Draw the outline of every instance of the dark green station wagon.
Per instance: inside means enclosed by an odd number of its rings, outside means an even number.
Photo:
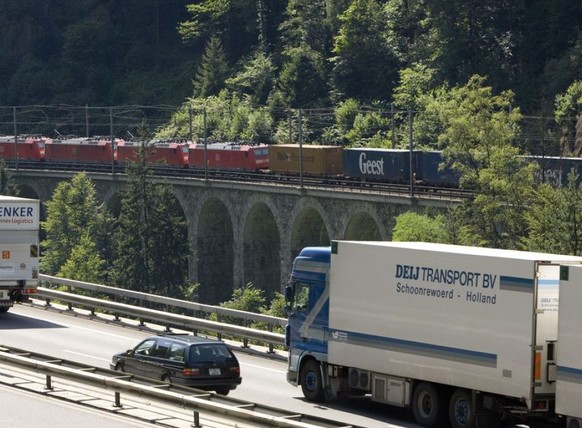
[[[114,355],[110,364],[111,369],[147,377],[204,390],[213,390],[222,395],[226,395],[241,383],[240,368],[239,362],[227,345],[223,342],[186,334],[163,334],[156,336],[148,337],[132,349]]]

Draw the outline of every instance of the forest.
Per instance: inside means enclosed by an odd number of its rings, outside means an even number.
[[[223,88],[251,98],[254,105],[267,105],[273,108],[314,108],[333,107],[350,98],[364,105],[388,106],[396,102],[402,76],[411,70],[424,70],[425,75],[415,90],[424,92],[443,86],[464,85],[474,75],[483,76],[496,94],[508,90],[515,94],[515,103],[526,116],[554,116],[556,96],[564,94],[573,83],[582,78],[582,3],[576,0],[549,2],[544,0],[216,0],[41,0],[0,0],[0,21],[3,29],[0,35],[0,105],[179,105],[188,97],[216,96]]]

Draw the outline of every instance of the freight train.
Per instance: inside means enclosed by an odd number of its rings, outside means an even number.
[[[140,161],[143,157],[149,166],[184,169],[185,168],[204,168],[205,163],[212,169],[256,172],[268,169],[268,146],[264,144],[213,143],[206,145],[185,140],[141,142],[105,137],[77,138],[79,137],[53,139],[42,137],[19,137],[16,142],[14,136],[0,136],[0,158],[9,161],[18,160],[21,165],[29,165],[35,163],[41,163],[47,166],[72,166],[117,165],[122,166],[132,162]]]
[[[47,167],[72,166],[89,169],[99,165],[106,167],[122,167],[143,158],[140,150],[144,150],[146,164],[152,167],[179,170],[197,170],[206,169],[215,172],[230,172],[257,173],[280,177],[298,176],[302,174],[309,177],[331,178],[362,183],[384,183],[408,185],[412,182],[416,185],[440,188],[459,188],[459,175],[444,165],[441,151],[431,151],[365,148],[343,148],[339,146],[282,144],[277,145],[234,143],[197,143],[187,140],[159,141],[145,143],[105,137],[79,138],[75,137],[54,139],[35,136],[24,137],[0,136],[0,158],[24,166],[43,164]],[[560,186],[566,185],[568,175],[573,168],[582,177],[582,158],[525,156],[540,165],[538,181]]]

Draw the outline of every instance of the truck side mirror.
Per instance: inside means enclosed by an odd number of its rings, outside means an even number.
[[[287,318],[288,317],[291,316],[292,312],[292,310],[291,306],[287,305],[286,304],[283,308],[283,312]]]
[[[285,287],[285,294],[284,292],[286,302],[292,302],[294,298],[294,284],[295,283],[291,282]]]

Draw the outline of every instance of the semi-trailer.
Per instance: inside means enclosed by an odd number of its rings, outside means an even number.
[[[567,428],[582,428],[582,292],[582,266],[563,266],[560,281],[560,302],[558,316],[558,338],[556,354],[557,364],[556,399],[556,414],[562,417]]]
[[[0,313],[5,313],[17,302],[27,301],[31,294],[35,293],[38,285],[39,263],[39,225],[40,205],[39,200],[0,195]]]
[[[452,427],[496,426],[499,421],[537,418],[548,420],[555,416],[556,386],[562,372],[557,362],[562,348],[557,348],[560,274],[582,265],[582,257],[429,243],[332,241],[331,246],[304,248],[294,262],[290,282],[286,288],[287,312],[286,343],[289,349],[287,379],[292,385],[300,386],[307,400],[321,401],[331,397],[370,395],[372,400],[395,406],[411,408],[417,423],[429,427],[445,426],[447,418]],[[582,374],[574,371],[580,383]]]

